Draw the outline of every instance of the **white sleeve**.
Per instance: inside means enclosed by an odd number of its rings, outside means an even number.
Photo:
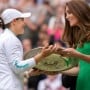
[[[36,63],[34,59],[35,58],[26,59],[28,60],[23,60],[23,53],[22,55],[23,52],[21,44],[18,40],[10,39],[12,40],[8,39],[10,40],[6,40],[8,41],[4,43],[4,45],[5,53],[7,57],[8,63],[10,67],[15,73],[19,74],[24,73],[24,71],[28,70],[36,65]]]

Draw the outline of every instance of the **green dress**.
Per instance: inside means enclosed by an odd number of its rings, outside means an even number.
[[[90,63],[82,60],[80,58],[79,60],[79,64],[80,70],[78,75],[77,82],[76,90],[90,90]],[[77,50],[78,51],[84,54],[90,55],[90,42],[88,42],[84,43],[85,44],[81,47],[78,47]]]

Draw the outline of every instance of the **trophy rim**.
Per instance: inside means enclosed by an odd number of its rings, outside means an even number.
[[[67,66],[62,67],[62,69],[58,68],[60,69],[53,70],[49,70],[45,69],[47,70],[41,68],[38,63],[34,68],[35,68],[44,72],[46,72],[50,74],[57,73],[61,73],[59,72],[65,71],[74,67],[76,65],[70,64]],[[39,53],[42,48],[43,47],[40,47],[32,49],[24,55],[24,59],[28,59],[31,58],[37,54],[38,52]],[[59,57],[63,59],[61,60],[64,60],[65,63],[67,63],[66,59],[61,56]],[[28,58],[28,55],[32,55],[30,56]],[[43,61],[42,59],[40,62]],[[35,52],[35,53],[31,53],[34,52]],[[59,61],[59,63],[60,63],[60,62]],[[45,67],[45,66],[44,65],[44,67]],[[37,53],[36,53],[36,52],[37,52]]]

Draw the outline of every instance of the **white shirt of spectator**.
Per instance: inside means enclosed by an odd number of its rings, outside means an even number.
[[[0,27],[0,36],[3,32],[3,31]]]
[[[34,59],[35,58],[31,58],[24,61],[23,58],[23,51],[22,46],[20,41],[14,34],[11,30],[7,29],[4,30],[6,31],[2,32],[4,33],[0,35],[0,90],[23,90],[23,85],[22,80],[24,71],[28,70],[36,65],[36,63]]]
[[[62,87],[61,74],[57,75],[57,76],[52,82],[51,80],[47,78],[43,80],[40,81],[38,85],[38,90],[60,90],[60,87]]]

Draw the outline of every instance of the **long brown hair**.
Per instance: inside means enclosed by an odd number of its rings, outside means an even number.
[[[89,39],[90,35],[90,8],[88,4],[86,2],[78,0],[74,0],[67,2],[66,5],[69,9],[71,13],[75,16],[77,17],[75,18],[77,18],[79,22],[79,26],[73,26],[71,27],[68,20],[66,18],[66,13],[65,16],[65,28],[64,33],[62,38],[65,42],[69,42],[67,43],[72,47],[77,45],[78,44],[82,44],[87,41],[90,41],[90,37]]]

